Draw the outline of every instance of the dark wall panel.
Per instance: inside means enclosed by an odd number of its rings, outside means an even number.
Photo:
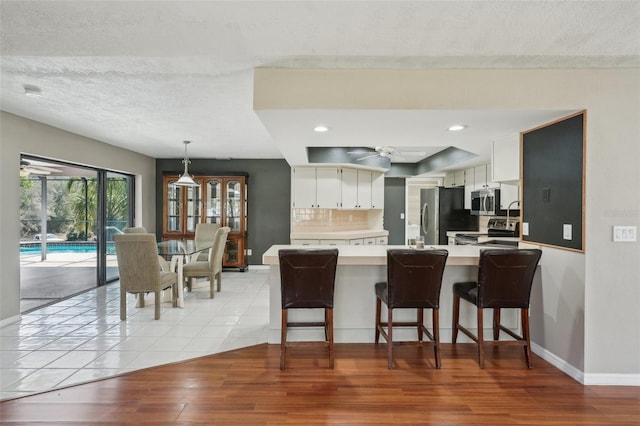
[[[522,156],[523,196],[522,204],[523,222],[529,224],[529,234],[523,236],[523,240],[579,250],[583,250],[583,199],[584,113],[523,134]],[[572,237],[569,241],[563,237],[563,227],[566,223],[572,226]]]
[[[249,174],[248,181],[248,244],[247,248],[252,250],[252,255],[248,257],[249,264],[262,264],[262,254],[273,244],[289,244],[290,238],[290,210],[291,169],[286,161],[277,159],[241,160],[220,160],[192,159],[189,168],[189,172],[196,175],[218,174],[232,172],[245,172]],[[158,234],[162,233],[162,205],[163,201],[162,186],[162,174],[180,174],[183,170],[182,159],[156,159],[156,221]]]
[[[383,220],[385,229],[389,231],[389,236],[388,243],[391,245],[402,245],[406,244],[405,239],[405,220],[401,218],[401,214],[405,212],[405,178],[389,178],[385,177],[384,202],[384,216]]]

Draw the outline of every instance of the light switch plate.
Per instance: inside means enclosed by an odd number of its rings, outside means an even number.
[[[613,226],[613,242],[633,242],[637,241],[637,226]]]
[[[400,219],[403,220],[405,219],[405,213],[403,212],[401,213],[400,214]]]
[[[572,225],[570,224],[563,224],[563,239],[567,240],[571,240],[572,238]]]
[[[528,236],[529,234],[529,223],[527,222],[523,222],[522,227],[522,232],[523,236]]]

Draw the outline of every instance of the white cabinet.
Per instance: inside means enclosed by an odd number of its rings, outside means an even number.
[[[370,237],[368,238],[364,238],[363,240],[363,244],[366,245],[376,245],[376,238],[374,237]]]
[[[484,164],[474,168],[474,190],[478,190],[488,188],[498,188],[500,183],[492,182],[490,174],[490,164]]]
[[[372,189],[371,198],[371,208],[376,209],[384,209],[384,174],[381,172],[371,172],[372,179],[372,183],[371,185]]]
[[[341,200],[341,185],[339,169],[328,167],[297,167],[292,170],[292,206],[295,208],[339,208]]]
[[[515,201],[519,200],[519,189],[518,185],[504,184],[504,183],[500,185],[500,209],[506,210],[511,203]],[[512,210],[516,210],[520,208],[516,203],[511,208]]]
[[[308,239],[300,239],[298,240],[291,240],[291,244],[294,245],[300,245],[307,246],[314,245],[318,245],[320,244],[320,240]]]
[[[322,239],[324,240],[320,240],[320,245],[336,246],[343,245],[349,245],[349,241],[348,240],[334,239]]]
[[[500,139],[492,141],[491,148],[491,156],[492,160],[491,164],[492,176],[492,180],[496,182],[508,182],[513,184],[520,181],[520,134],[516,133]]]
[[[349,244],[352,245],[364,245],[364,239],[360,238],[361,239],[353,239],[349,240]]]
[[[460,171],[450,172],[445,175],[444,182],[444,187],[459,187],[465,185],[465,170],[458,170]]]
[[[358,208],[368,209],[372,208],[372,172],[367,170],[360,170],[344,168],[342,170],[342,208],[347,209],[360,209]]]
[[[464,171],[465,175],[464,200],[464,208],[470,210],[471,208],[471,192],[475,190],[475,168],[471,168]]]
[[[376,237],[376,245],[387,245],[388,243],[388,237],[386,236],[379,236],[381,237]]]

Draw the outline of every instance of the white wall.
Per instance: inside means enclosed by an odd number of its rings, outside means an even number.
[[[607,375],[614,381],[621,376],[631,377],[630,383],[640,383],[640,243],[612,243],[612,225],[640,225],[640,69],[626,69],[468,70],[325,70],[257,69],[254,74],[254,107],[260,109],[460,109],[587,110],[585,254],[544,248],[542,286],[537,296],[544,305],[538,307],[532,331],[536,343],[568,365],[584,372],[586,383],[591,375],[607,381]]]
[[[20,310],[20,270],[19,263],[20,221],[20,191],[19,176],[20,154],[24,153],[132,174],[136,175],[136,206],[137,224],[143,224],[149,229],[155,229],[155,159],[90,139],[0,111],[0,236],[0,316],[0,322],[4,323],[19,318]]]

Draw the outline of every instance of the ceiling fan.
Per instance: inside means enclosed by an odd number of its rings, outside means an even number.
[[[26,177],[31,174],[42,175],[48,175],[54,172],[60,172],[60,170],[53,167],[45,166],[41,165],[33,164],[29,161],[25,160],[20,160],[20,176]]]
[[[388,158],[391,160],[403,161],[412,156],[417,157],[424,157],[427,153],[420,151],[399,151],[394,148],[390,146],[376,146],[373,151],[352,151],[347,154],[359,154],[364,156],[356,159],[356,161],[362,161],[369,158],[375,157],[379,157]]]

